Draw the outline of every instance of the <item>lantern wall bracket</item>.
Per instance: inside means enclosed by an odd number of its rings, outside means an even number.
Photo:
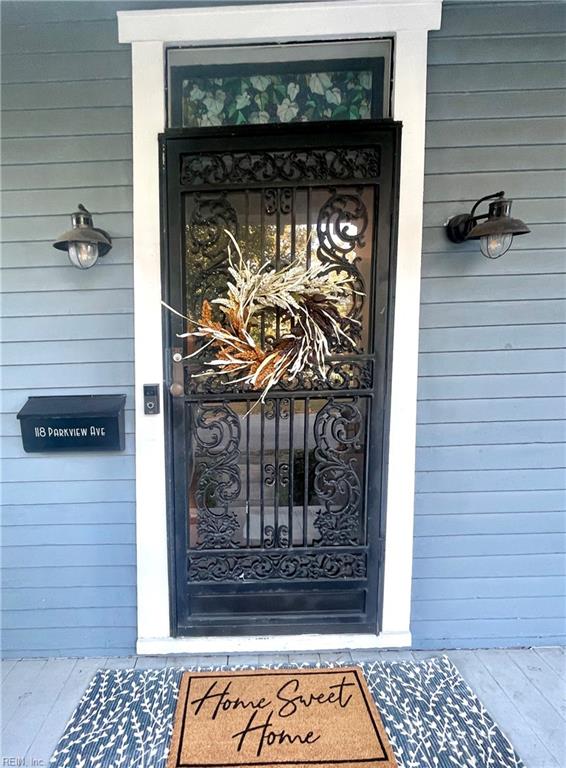
[[[472,230],[479,220],[487,218],[489,214],[487,213],[476,216],[475,213],[478,207],[485,201],[490,200],[503,199],[505,195],[505,191],[500,191],[485,196],[479,199],[474,205],[470,213],[459,214],[449,219],[446,223],[446,233],[450,241],[454,243],[461,243],[465,241]]]

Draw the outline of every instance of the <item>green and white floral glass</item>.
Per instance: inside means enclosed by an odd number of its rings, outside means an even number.
[[[180,127],[205,127],[210,126],[368,119],[383,117],[382,77],[380,69],[368,61],[368,68],[336,66],[328,67],[329,62],[318,62],[325,65],[324,69],[309,70],[305,65],[277,70],[276,65],[269,71],[264,68],[245,74],[236,67],[228,68],[185,67],[176,78],[177,87],[173,94],[173,125]]]

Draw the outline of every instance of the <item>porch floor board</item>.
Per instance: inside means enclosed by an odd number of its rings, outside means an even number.
[[[1,762],[12,758],[19,765],[47,765],[52,751],[91,677],[98,668],[155,668],[174,666],[220,664],[310,662],[342,660],[419,660],[437,655],[441,652],[401,651],[369,651],[335,653],[253,654],[203,656],[63,658],[6,660],[2,662],[2,739],[0,753]],[[566,764],[565,734],[566,728],[566,657],[564,648],[448,651],[448,655],[515,746],[528,768],[558,768]]]

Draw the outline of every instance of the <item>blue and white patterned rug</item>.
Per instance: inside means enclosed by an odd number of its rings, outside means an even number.
[[[419,662],[374,662],[360,663],[381,715],[400,768],[526,768],[508,740],[448,659],[443,657]],[[167,668],[158,670],[101,670],[96,673],[71,719],[51,759],[50,768],[165,768],[169,743],[173,729],[173,719],[182,669]],[[270,668],[309,667],[305,664],[274,665]],[[204,667],[199,670],[223,670],[227,667]],[[323,664],[316,666],[330,667],[339,665]],[[251,667],[239,666],[230,669],[245,669]]]

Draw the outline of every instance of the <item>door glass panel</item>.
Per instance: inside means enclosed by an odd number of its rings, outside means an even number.
[[[352,279],[350,294],[340,309],[351,321],[348,334],[356,341],[356,352],[368,352],[371,335],[371,302],[368,298],[371,281],[373,229],[374,186],[344,186],[335,187],[290,187],[189,193],[185,195],[185,313],[192,318],[199,318],[203,299],[213,300],[225,294],[228,278],[230,240],[225,230],[231,232],[239,244],[244,258],[260,267],[267,262],[277,269],[296,260],[307,265],[318,262],[328,265],[328,280],[348,276]],[[290,327],[277,315],[264,313],[251,333],[261,345],[290,331]],[[192,373],[202,374],[202,363],[208,358],[204,354],[189,364]],[[213,317],[221,322],[223,313],[213,305]],[[187,354],[195,351],[195,342],[191,339],[187,344]],[[336,352],[345,351],[335,344]],[[232,246],[232,257],[237,257]]]
[[[189,549],[216,549],[261,548],[276,550],[298,547],[358,546],[366,543],[365,497],[366,441],[369,401],[366,397],[294,397],[268,398],[249,413],[251,405],[248,401],[200,402],[189,406],[191,427],[189,446],[193,461],[193,471],[189,483]]]
[[[184,213],[184,312],[190,317],[199,317],[204,298],[210,302],[226,294],[230,257],[239,259],[226,232],[233,234],[241,248],[242,258],[260,267],[268,263],[275,269],[298,261],[306,266],[317,262],[327,266],[327,280],[350,276],[352,289],[340,310],[350,321],[349,334],[355,341],[353,347],[344,340],[332,341],[328,381],[319,381],[313,371],[278,385],[264,403],[237,377],[218,375],[209,363],[214,354],[211,347],[186,362],[187,410],[186,455],[190,457],[188,504],[188,547],[194,580],[214,578],[211,574],[236,562],[229,552],[262,550],[257,579],[281,551],[365,546],[367,523],[366,475],[368,458],[367,437],[370,412],[373,282],[372,275],[376,184],[350,180],[379,170],[379,163],[372,147],[349,151],[239,152],[186,155],[180,173],[190,182],[182,194]],[[277,312],[265,311],[250,332],[263,347],[268,347],[291,329]],[[191,353],[207,342],[188,340],[186,352]],[[337,560],[328,553],[326,567]],[[214,306],[219,323],[224,315]]]

